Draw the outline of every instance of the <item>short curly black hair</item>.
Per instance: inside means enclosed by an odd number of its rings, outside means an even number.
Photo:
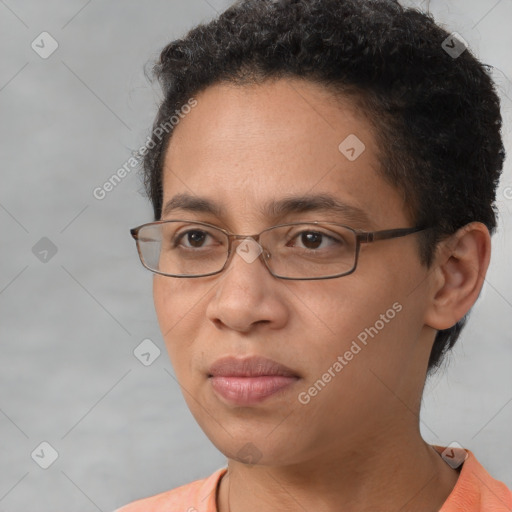
[[[324,85],[336,94],[352,98],[373,127],[378,144],[382,176],[402,192],[412,218],[418,224],[430,225],[435,227],[420,234],[418,249],[422,264],[430,268],[437,243],[469,222],[478,221],[484,223],[492,235],[496,228],[496,192],[505,156],[501,135],[500,100],[487,69],[467,48],[459,55],[448,53],[445,41],[451,34],[436,23],[431,15],[403,6],[393,0],[239,0],[213,20],[195,27],[182,38],[173,41],[164,48],[152,70],[152,76],[157,78],[164,92],[164,98],[154,122],[153,130],[166,123],[195,95],[214,83],[257,84],[269,79],[302,78]],[[158,139],[144,156],[142,167],[145,190],[152,203],[155,220],[160,219],[162,208],[162,171],[164,157],[173,129]],[[467,315],[449,329],[438,330],[428,363],[429,373],[438,368],[445,353],[454,345],[467,319]],[[454,40],[448,39],[448,48],[454,46]]]

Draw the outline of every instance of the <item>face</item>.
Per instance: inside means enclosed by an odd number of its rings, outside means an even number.
[[[390,429],[407,429],[414,418],[409,409],[418,406],[434,332],[424,322],[427,292],[427,270],[419,263],[415,235],[362,245],[356,271],[344,277],[325,280],[284,280],[271,276],[260,257],[249,263],[236,252],[222,274],[192,279],[154,275],[154,299],[159,324],[184,397],[197,422],[220,451],[231,459],[258,458],[260,464],[291,464],[325,457],[334,451],[351,450],[360,442],[379,442]],[[399,192],[379,175],[378,149],[370,125],[349,100],[337,100],[320,85],[296,79],[283,79],[253,86],[212,85],[196,97],[198,104],[176,127],[164,163],[163,205],[180,193],[206,199],[218,206],[218,212],[204,212],[184,206],[165,213],[161,219],[187,219],[211,223],[237,234],[252,235],[274,225],[289,222],[330,221],[369,231],[413,226]],[[289,368],[295,376],[280,390],[254,403],[239,403],[220,394],[209,376],[212,363],[226,356],[241,358],[261,355]],[[293,196],[309,196],[324,194],[365,213],[365,218],[333,209],[290,212],[272,217],[263,213],[264,204]],[[364,146],[350,138],[339,150],[340,142],[355,135]]]

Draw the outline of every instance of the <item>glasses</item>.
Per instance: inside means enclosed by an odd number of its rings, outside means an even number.
[[[144,267],[157,274],[180,278],[194,278],[218,274],[225,269],[232,256],[233,240],[244,240],[235,250],[248,264],[260,257],[271,274],[277,278],[295,280],[308,280],[337,278],[353,273],[356,268],[361,243],[368,243],[405,236],[429,228],[420,226],[369,232],[359,231],[338,223],[321,221],[288,223],[270,227],[255,235],[238,235],[204,222],[184,220],[166,220],[144,224],[129,230],[135,240],[140,260]]]

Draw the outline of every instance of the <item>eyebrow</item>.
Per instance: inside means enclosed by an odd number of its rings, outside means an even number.
[[[365,211],[355,206],[343,202],[330,194],[317,194],[313,195],[303,195],[287,196],[279,200],[271,200],[264,204],[260,211],[263,216],[275,219],[293,213],[317,212],[334,213],[351,222],[364,225],[370,225],[371,221]],[[222,217],[225,209],[219,204],[207,198],[195,196],[185,193],[180,193],[171,198],[165,205],[162,212],[162,217],[167,216],[173,211],[178,209],[196,213],[205,213],[214,215],[218,217]]]

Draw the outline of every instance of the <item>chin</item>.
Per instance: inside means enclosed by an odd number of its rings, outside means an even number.
[[[276,466],[293,464],[298,462],[297,457],[297,447],[296,436],[293,436],[283,427],[279,436],[277,432],[269,434],[273,429],[266,427],[262,430],[260,422],[254,421],[254,428],[250,427],[251,420],[243,420],[235,433],[229,425],[224,424],[220,426],[216,424],[214,432],[210,426],[203,430],[214,446],[229,459],[249,465]],[[293,443],[288,441],[294,439]]]

